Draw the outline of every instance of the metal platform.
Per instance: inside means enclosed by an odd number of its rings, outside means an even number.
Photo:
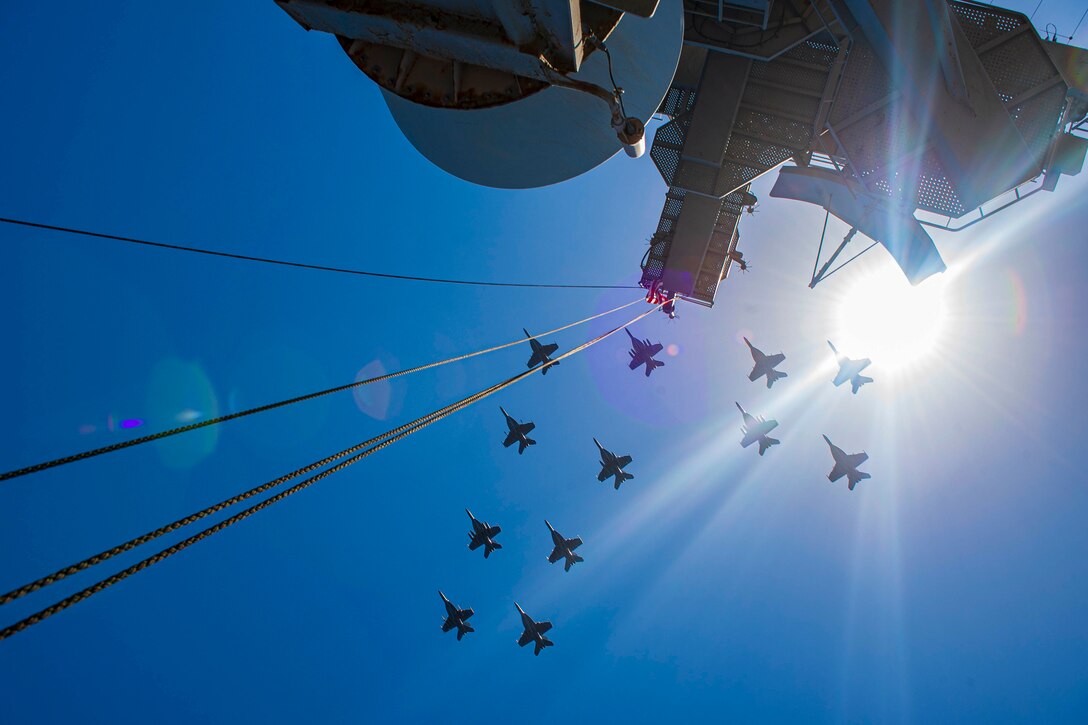
[[[914,214],[926,213],[946,218],[945,229],[959,228],[950,221],[972,215],[961,227],[987,217],[982,208],[1012,193],[1012,204],[1025,197],[1018,189],[1043,176],[1050,191],[1061,173],[1079,173],[1088,144],[1075,131],[1088,113],[1088,89],[1069,85],[1085,75],[1086,52],[1042,40],[1024,14],[964,0],[817,0],[768,3],[766,28],[714,16],[708,2],[687,0],[685,47],[677,74],[659,112],[671,118],[655,135],[650,155],[669,188],[654,241],[643,268],[644,287],[658,282],[666,289],[703,304],[713,304],[717,282],[728,272],[728,242],[734,244],[740,212],[733,197],[761,175],[789,161],[802,168],[776,187],[776,195],[817,203],[887,248],[913,283],[944,268],[938,253]],[[872,210],[879,207],[889,221],[875,223]],[[805,171],[816,160],[825,168]]]

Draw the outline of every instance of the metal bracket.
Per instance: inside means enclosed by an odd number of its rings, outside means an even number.
[[[826,235],[828,221],[830,213],[826,212],[820,243],[814,263],[813,272],[809,285],[810,290],[815,288],[818,284],[838,271],[877,245],[879,242],[873,242],[864,249],[854,255],[834,269],[830,269],[836,260],[851,242],[858,231],[858,227],[851,227],[835,250],[823,265],[819,266]]]

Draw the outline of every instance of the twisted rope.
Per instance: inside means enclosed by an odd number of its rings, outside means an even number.
[[[310,400],[334,393],[418,372],[500,350],[527,342],[528,337],[477,351],[340,386],[190,424],[133,439],[35,464],[0,474],[0,482],[150,442],[243,417]],[[540,334],[541,337],[557,333],[618,311],[642,301],[641,298],[615,308]]]
[[[62,611],[234,524],[275,503],[284,499],[398,441],[481,400],[589,347],[647,316],[658,308],[658,304],[623,325],[614,328],[561,355],[550,362],[528,370],[452,404],[318,462],[208,508],[198,513],[126,543],[11,592],[2,598],[5,603],[101,562],[184,525],[182,521],[192,522],[253,495],[259,490],[268,490],[296,476],[356,451],[361,451],[309,478],[116,573],[1,630],[1,641]],[[366,447],[377,439],[385,439],[373,445]]]

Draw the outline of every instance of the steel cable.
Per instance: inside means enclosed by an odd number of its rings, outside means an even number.
[[[559,356],[549,363],[533,368],[422,417],[304,468],[232,498],[131,541],[4,595],[3,604],[91,566],[183,526],[211,514],[257,493],[258,489],[265,491],[297,476],[356,451],[360,452],[309,478],[116,573],[1,630],[1,641],[141,571],[295,493],[430,425],[534,374],[548,365],[552,365],[589,347],[647,316],[662,305],[658,304],[623,325],[614,328]]]
[[[103,239],[178,251],[182,251],[245,261],[249,261],[314,270],[398,280],[473,286],[517,288],[572,289],[641,289],[636,285],[604,285],[496,282],[427,277],[376,272],[274,259],[198,248],[92,231],[9,218],[0,217],[0,223]]]
[[[486,349],[398,371],[277,402],[182,426],[133,439],[35,464],[0,474],[0,482],[101,455],[247,416],[310,400],[334,393],[418,372],[500,350],[527,342],[527,337]],[[541,337],[557,333],[624,309],[640,302],[641,298],[612,309],[555,329],[540,333]]]

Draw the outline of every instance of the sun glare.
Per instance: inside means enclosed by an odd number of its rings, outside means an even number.
[[[841,352],[851,357],[870,357],[876,367],[899,369],[922,361],[940,342],[947,320],[943,275],[935,275],[917,286],[911,286],[898,270],[889,266],[884,266],[857,279],[846,290],[839,302],[837,339],[833,340]]]

